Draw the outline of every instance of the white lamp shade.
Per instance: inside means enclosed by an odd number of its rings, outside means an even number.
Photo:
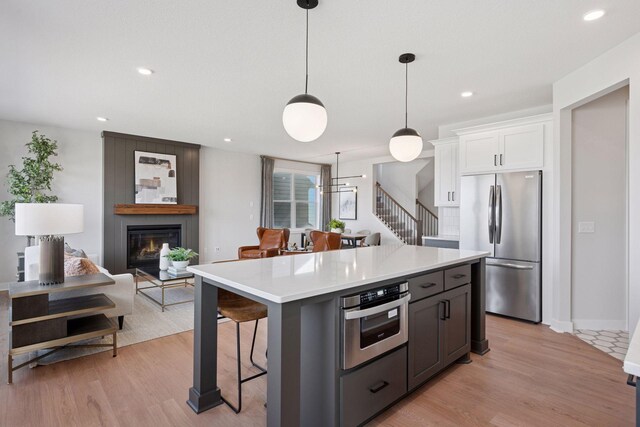
[[[325,130],[327,125],[327,113],[322,103],[316,98],[310,95],[307,94],[294,97],[285,107],[282,119],[284,127],[287,133],[294,139],[301,142],[310,142],[315,140],[321,136]]]
[[[19,236],[36,236],[59,235],[82,233],[84,221],[83,205],[77,204],[37,203],[17,203],[15,206],[15,234]]]
[[[423,142],[421,137],[415,130],[408,128],[400,130],[394,134],[389,143],[389,149],[392,156],[397,160],[403,162],[408,162],[417,158],[423,150]]]

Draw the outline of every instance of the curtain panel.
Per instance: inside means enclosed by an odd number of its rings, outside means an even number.
[[[260,221],[260,226],[268,228],[273,228],[274,209],[273,204],[273,176],[275,160],[272,158],[265,156],[261,156],[262,167],[261,178],[261,198]]]
[[[323,230],[326,228],[331,218],[331,211],[332,193],[325,191],[321,197],[321,208],[320,229]],[[332,190],[331,183],[332,185],[331,175],[332,165],[322,165],[320,179],[322,188]]]

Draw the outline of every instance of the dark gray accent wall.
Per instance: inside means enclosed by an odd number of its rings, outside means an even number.
[[[102,135],[103,141],[103,199],[104,203],[103,266],[113,274],[132,272],[126,268],[126,235],[128,225],[147,225],[180,224],[182,228],[182,246],[199,251],[199,213],[192,215],[114,215],[114,204],[135,204],[134,151],[141,151],[176,155],[178,204],[199,205],[199,165],[200,145],[161,139],[104,131]]]

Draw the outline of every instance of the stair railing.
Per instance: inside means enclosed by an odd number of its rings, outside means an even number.
[[[417,199],[416,200],[416,218],[422,221],[423,226],[422,231],[422,235],[427,236],[433,236],[438,234],[438,216],[436,215]]]
[[[404,208],[388,193],[382,188],[379,182],[376,182],[375,198],[376,202],[376,216],[399,238],[407,244],[421,246],[422,244],[422,231],[423,229],[422,220],[416,218]]]

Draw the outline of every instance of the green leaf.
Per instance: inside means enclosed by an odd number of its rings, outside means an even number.
[[[15,222],[15,203],[51,203],[57,201],[59,197],[46,193],[51,191],[54,173],[63,170],[61,164],[50,162],[50,157],[57,156],[57,141],[52,140],[41,134],[37,130],[32,133],[31,142],[25,144],[29,155],[22,157],[22,168],[18,169],[15,165],[10,165],[6,183],[8,187],[8,193],[13,196],[12,200],[0,202],[0,216],[6,216]]]

